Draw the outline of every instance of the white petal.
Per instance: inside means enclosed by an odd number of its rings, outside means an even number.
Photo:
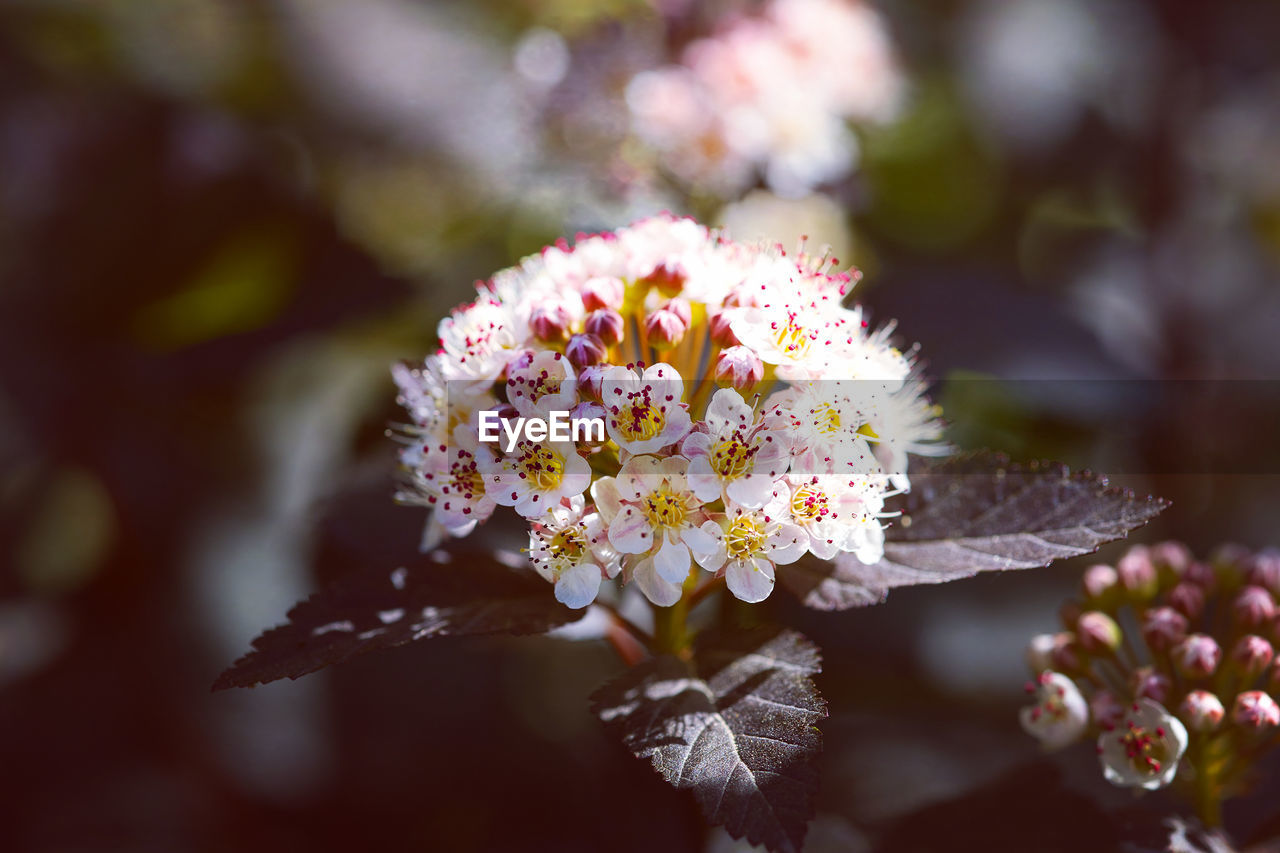
[[[799,526],[792,523],[784,523],[779,525],[777,529],[769,538],[766,543],[771,561],[777,565],[785,565],[793,563],[802,557],[807,549],[809,538]]]
[[[654,541],[652,528],[642,513],[634,507],[625,505],[610,525],[608,534],[610,543],[620,552],[630,554],[646,553],[653,547]]]
[[[568,607],[575,609],[586,607],[594,601],[597,595],[601,581],[600,568],[589,561],[570,568],[562,572],[555,585],[555,598]]]
[[[633,573],[633,580],[650,601],[656,605],[666,607],[674,604],[681,598],[681,587],[665,580],[658,575],[651,559],[646,558],[637,565]]]
[[[774,571],[772,563],[759,557],[749,562],[744,560],[734,560],[730,562],[726,574],[727,586],[734,595],[741,600],[752,603],[762,601],[769,596],[774,586]]]
[[[688,575],[691,564],[689,548],[681,542],[673,543],[665,539],[653,559],[656,571],[663,579],[676,584],[682,584]]]

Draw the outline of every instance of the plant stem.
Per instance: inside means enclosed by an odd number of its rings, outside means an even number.
[[[690,649],[692,638],[687,629],[687,618],[693,589],[697,581],[697,570],[693,568],[684,583],[680,599],[669,607],[653,607],[654,617],[654,650],[658,653],[668,653],[687,659],[692,654]]]
[[[1203,825],[1211,829],[1220,827],[1222,823],[1222,810],[1217,777],[1210,760],[1209,749],[1209,739],[1202,736],[1196,738],[1197,742],[1194,746],[1196,756],[1193,763],[1197,771],[1194,780],[1194,804],[1196,813]]]

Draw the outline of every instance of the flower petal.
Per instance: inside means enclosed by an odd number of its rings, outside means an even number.
[[[750,561],[742,560],[731,561],[726,572],[726,580],[729,590],[740,600],[753,603],[765,600],[770,594],[774,586],[774,566],[769,561],[761,558],[756,558]]]
[[[555,598],[566,606],[575,609],[585,607],[592,603],[597,596],[601,581],[600,568],[593,563],[585,562],[569,568],[562,572],[555,585]]]
[[[664,607],[670,606],[676,603],[681,597],[681,587],[665,580],[658,575],[651,559],[646,558],[637,565],[633,573],[633,579],[640,589],[653,604]]]

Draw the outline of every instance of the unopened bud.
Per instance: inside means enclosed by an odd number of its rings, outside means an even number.
[[[1205,733],[1214,731],[1220,726],[1225,716],[1225,709],[1220,699],[1214,694],[1205,690],[1197,689],[1189,692],[1179,707],[1178,714],[1192,731]]]
[[[1132,596],[1139,599],[1147,599],[1155,595],[1158,588],[1157,573],[1147,548],[1139,545],[1132,548],[1118,561],[1116,568],[1122,587]]]
[[[1080,615],[1076,625],[1076,633],[1080,643],[1086,652],[1097,655],[1108,654],[1118,648],[1122,639],[1121,629],[1117,622],[1106,614],[1099,611],[1091,611]]]
[[[1100,564],[1089,567],[1084,573],[1082,579],[1082,588],[1086,597],[1093,600],[1100,600],[1115,588],[1119,580],[1116,570],[1108,565]]]
[[[1090,712],[1095,724],[1101,728],[1109,731],[1113,729],[1120,723],[1125,711],[1125,705],[1110,690],[1101,689],[1096,691],[1089,701]]]
[[[1204,562],[1194,561],[1187,566],[1182,576],[1183,581],[1194,583],[1206,591],[1214,589],[1217,584],[1216,574],[1212,566]]]
[[[1246,571],[1246,580],[1249,584],[1264,587],[1274,594],[1280,593],[1280,551],[1269,549],[1253,555]]]
[[[662,307],[676,314],[687,327],[692,323],[692,310],[689,301],[683,298],[677,297],[671,299]]]
[[[1130,688],[1134,698],[1148,698],[1163,705],[1172,689],[1172,682],[1168,675],[1161,673],[1150,667],[1139,667],[1133,671],[1130,677]]]
[[[721,352],[714,367],[714,377],[716,381],[730,386],[739,391],[744,391],[754,386],[763,379],[764,367],[762,360],[751,350],[744,346],[735,346]]]
[[[1238,694],[1232,707],[1232,722],[1243,727],[1257,729],[1280,725],[1280,707],[1270,695],[1263,691],[1253,690]]]
[[[1054,644],[1051,654],[1051,661],[1055,670],[1065,672],[1077,672],[1081,669],[1085,656],[1075,635],[1069,632],[1062,632],[1054,635]]]
[[[663,263],[655,268],[649,275],[645,277],[644,281],[654,286],[665,295],[674,296],[682,290],[687,277],[683,267],[676,263]]]
[[[605,344],[595,335],[583,333],[571,337],[565,351],[566,356],[575,369],[579,370],[590,365],[599,364],[606,359],[608,350]]]
[[[1033,637],[1029,642],[1025,655],[1028,666],[1033,675],[1037,675],[1041,672],[1053,669],[1054,665],[1052,655],[1056,639],[1054,634],[1040,634]]]
[[[737,345],[741,342],[731,329],[730,312],[723,311],[712,316],[709,321],[710,335],[713,342],[719,346],[725,348]]]
[[[1251,679],[1263,673],[1270,664],[1274,656],[1274,651],[1272,645],[1262,637],[1250,634],[1240,638],[1232,648],[1230,660],[1241,672],[1245,677]]]
[[[604,406],[597,402],[581,401],[570,412],[571,421],[590,419],[604,422],[607,417],[608,413]],[[607,431],[597,433],[590,429],[583,430],[584,436],[576,443],[581,447],[598,447],[608,442]]]
[[[1162,606],[1147,610],[1143,615],[1142,624],[1142,632],[1144,639],[1151,650],[1155,652],[1165,652],[1177,645],[1186,637],[1189,626],[1186,616],[1171,607]]]
[[[589,311],[604,309],[616,310],[623,305],[625,294],[625,285],[619,278],[602,276],[588,279],[582,286],[582,300],[585,308]]]
[[[1275,602],[1270,593],[1263,587],[1250,585],[1243,588],[1236,596],[1232,604],[1233,623],[1243,630],[1254,631],[1269,627],[1276,614]]]
[[[612,309],[597,309],[588,314],[584,323],[585,332],[594,335],[607,345],[611,346],[623,341],[625,328],[625,321],[621,314]]]
[[[577,388],[580,395],[591,400],[600,400],[602,391],[604,373],[609,369],[610,365],[597,364],[585,367],[578,372],[577,379]]]
[[[536,337],[543,341],[554,342],[566,340],[569,335],[572,318],[567,308],[558,302],[552,302],[536,306],[533,310],[530,319],[530,326]]]
[[[1197,619],[1203,612],[1205,605],[1205,592],[1203,587],[1196,583],[1185,580],[1178,584],[1169,592],[1167,598],[1168,604],[1190,619]]]
[[[1187,568],[1193,561],[1193,557],[1187,546],[1182,543],[1174,541],[1166,541],[1150,547],[1150,557],[1158,569],[1166,570],[1179,577],[1183,575]]]
[[[1221,659],[1221,648],[1213,638],[1204,634],[1191,634],[1173,649],[1172,655],[1173,663],[1180,673],[1189,678],[1202,678],[1213,674]]]
[[[650,345],[660,349],[673,347],[683,339],[688,327],[678,314],[665,308],[661,308],[647,315],[645,322],[645,328],[647,339]]]

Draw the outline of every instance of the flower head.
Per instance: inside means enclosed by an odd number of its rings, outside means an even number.
[[[1024,730],[1038,739],[1047,749],[1058,749],[1078,739],[1086,730],[1089,717],[1089,708],[1083,696],[1073,681],[1065,675],[1050,671],[1044,671],[1037,676],[1034,684],[1028,684],[1028,690],[1033,695],[1034,703],[1020,711],[1020,720]]]
[[[529,553],[534,568],[541,576],[555,584],[556,599],[572,608],[585,607],[596,598],[602,577],[615,577],[621,569],[620,557],[610,544],[599,513],[584,513],[584,498],[577,496],[553,508],[531,525]]]
[[[1176,775],[1179,762],[1189,742],[1185,726],[1158,703],[1149,699],[1140,699],[1132,704],[1114,731],[1104,732],[1098,739],[1098,752],[1104,775],[1109,782],[1120,787],[1133,787],[1154,790],[1168,785]]]

